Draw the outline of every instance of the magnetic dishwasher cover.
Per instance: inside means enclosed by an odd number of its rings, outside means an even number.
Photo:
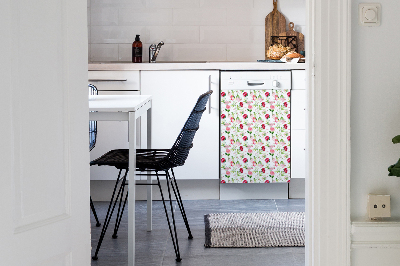
[[[220,159],[221,183],[277,183],[290,182],[290,121],[291,109],[290,105],[291,79],[291,71],[227,71],[221,72],[220,145]]]

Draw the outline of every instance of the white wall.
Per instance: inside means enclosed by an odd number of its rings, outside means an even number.
[[[400,8],[400,1],[381,0],[382,8],[382,21],[380,27],[363,27],[358,25],[358,4],[365,1],[358,0],[352,2],[352,89],[351,112],[351,146],[352,152],[351,161],[351,211],[352,219],[366,216],[367,193],[382,193],[391,195],[392,216],[400,217],[400,177],[389,177],[387,169],[389,165],[394,164],[400,156],[400,144],[395,145],[390,142],[392,138],[400,133],[400,84],[399,80],[400,66],[400,56],[397,51],[400,46],[400,32],[398,28],[398,12]]]
[[[258,59],[264,59],[265,18],[273,9],[272,0],[113,0],[88,0],[89,54],[89,62],[124,61],[131,61],[131,46],[136,34],[140,34],[143,45],[143,61],[148,62],[148,46],[152,43],[157,43],[163,39],[165,43],[158,58],[159,61],[254,61]],[[287,24],[291,21],[295,23],[295,30],[305,34],[305,0],[280,0],[278,4],[278,9],[286,18]]]
[[[382,7],[382,21],[380,27],[362,27],[358,25],[358,4],[366,1],[363,0],[352,0],[352,84],[351,117],[351,217],[353,222],[352,237],[351,265],[369,266],[376,265],[399,265],[400,243],[398,236],[400,223],[400,177],[388,177],[388,166],[395,163],[400,156],[400,144],[395,145],[391,143],[391,138],[400,133],[400,85],[399,81],[400,65],[400,55],[396,52],[400,46],[400,34],[398,28],[398,10],[400,10],[400,2],[391,0],[380,0]],[[368,193],[385,194],[391,194],[392,222],[366,222],[367,197]]]

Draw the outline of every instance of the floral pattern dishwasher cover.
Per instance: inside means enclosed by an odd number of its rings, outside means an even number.
[[[277,90],[230,90],[221,92],[221,183],[267,183],[290,182],[290,89],[279,89]]]

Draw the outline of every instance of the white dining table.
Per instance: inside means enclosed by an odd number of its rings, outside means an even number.
[[[135,193],[136,146],[136,120],[146,114],[147,114],[147,148],[151,148],[151,129],[152,97],[149,95],[89,95],[89,120],[98,121],[128,121],[129,156],[129,180],[128,191],[129,191],[128,200],[128,265],[131,266],[135,265]],[[147,230],[152,231],[152,187],[150,184],[147,189]],[[148,176],[147,183],[151,184],[152,181],[151,176]]]

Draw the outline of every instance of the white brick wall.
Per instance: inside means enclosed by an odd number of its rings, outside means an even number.
[[[254,61],[258,59],[264,59],[264,19],[273,8],[272,0],[88,0],[88,18],[89,62],[131,61],[131,46],[136,34],[140,34],[143,45],[143,61],[148,62],[148,46],[152,43],[157,43],[162,40],[166,43],[162,48],[158,58],[159,61]],[[305,33],[305,0],[278,0],[278,10],[286,17],[287,23],[291,21],[295,23],[295,30]]]

